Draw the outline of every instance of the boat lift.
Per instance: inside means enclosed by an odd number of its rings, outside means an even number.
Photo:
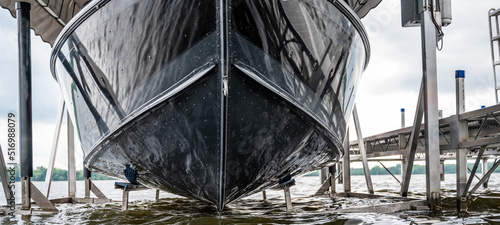
[[[403,163],[403,176],[400,196],[407,197],[413,164],[417,155],[425,153],[427,185],[427,199],[424,205],[421,200],[411,200],[392,208],[400,210],[410,208],[440,210],[440,184],[443,159],[455,159],[457,163],[457,210],[465,211],[471,202],[471,195],[482,185],[486,185],[490,175],[500,164],[498,159],[500,144],[500,105],[493,106],[473,111],[466,112],[464,101],[464,72],[456,71],[457,113],[447,118],[438,119],[437,98],[436,39],[436,28],[432,21],[433,9],[425,6],[420,16],[423,52],[423,77],[413,126],[381,134],[363,138],[356,107],[354,107],[353,115],[358,141],[349,142],[348,131],[344,143],[344,149],[349,149],[342,162],[322,172],[326,177],[317,195],[328,193],[330,197],[340,196],[367,197],[375,197],[368,166],[370,160],[384,161],[375,157],[388,156],[400,156]],[[73,127],[68,118],[68,198],[48,200],[52,174],[62,120],[65,110],[64,101],[60,104],[53,145],[45,184],[47,193],[43,194],[30,181],[32,174],[31,112],[31,81],[29,17],[29,3],[17,3],[19,31],[19,52],[21,61],[20,66],[21,82],[25,82],[20,88],[20,110],[21,156],[20,160],[22,183],[22,210],[31,210],[31,199],[33,199],[42,210],[57,211],[53,203],[89,203],[110,202],[90,179],[90,171],[85,168],[85,198],[75,198],[76,188],[76,177]],[[364,168],[368,194],[351,193],[350,166],[351,161],[361,161]],[[492,57],[494,70],[500,65],[494,55],[493,47],[495,42],[500,46],[499,39],[498,17],[500,13],[500,9],[489,11],[490,22],[496,22],[497,35],[492,36]],[[7,185],[7,172],[2,154],[0,154],[0,178],[4,187],[6,200],[11,198]],[[122,208],[128,209],[128,191],[142,189],[126,185],[116,186],[124,191]],[[481,160],[483,160],[483,176],[477,184],[471,188],[471,184]],[[290,186],[284,186],[287,210],[291,209]],[[476,161],[467,179],[467,159],[475,155]],[[335,180],[344,185],[344,193],[335,193]],[[486,161],[494,157],[497,158],[491,169],[486,172]],[[97,198],[90,198],[90,192],[94,193]],[[495,85],[495,95],[499,89]],[[401,115],[404,122],[404,110]],[[424,116],[426,123],[422,124]]]
[[[373,196],[373,187],[368,168],[368,161],[389,161],[402,160],[402,168],[401,197],[407,197],[411,178],[412,170],[416,155],[421,154],[426,162],[426,207],[432,211],[440,211],[441,207],[440,196],[440,181],[444,180],[444,160],[449,159],[456,160],[457,188],[457,208],[459,212],[466,211],[472,202],[471,196],[482,185],[486,188],[489,177],[500,164],[500,105],[498,105],[498,89],[495,70],[495,92],[497,100],[497,105],[468,112],[465,111],[465,94],[464,87],[465,71],[457,70],[455,74],[456,82],[456,114],[446,118],[438,119],[437,98],[436,41],[436,28],[432,22],[432,10],[424,5],[423,11],[417,21],[406,23],[415,25],[421,22],[423,75],[413,126],[404,128],[404,109],[402,109],[402,128],[381,134],[363,138],[360,127],[356,106],[353,110],[353,117],[358,140],[346,144],[345,148],[350,150],[345,154],[340,167],[344,186],[344,192],[337,196],[345,196],[360,195],[351,193],[350,180],[350,162],[355,161],[362,161],[369,197]],[[500,9],[490,9],[489,14],[493,69],[500,68],[500,58],[494,55],[494,47],[500,47],[500,31],[498,19],[500,15]],[[335,184],[328,179],[322,179],[326,180],[316,195],[324,194],[330,185],[333,189],[330,193],[335,193]],[[481,160],[483,161],[483,175],[480,179],[476,174],[477,169]],[[491,169],[487,170],[487,159],[496,158]],[[467,159],[476,159],[472,169],[467,168]],[[396,156],[401,157],[396,159],[377,159],[377,157],[387,157]],[[474,177],[478,178],[479,182],[471,188]],[[362,210],[376,212],[376,208],[363,208]],[[492,20],[497,34],[492,34]],[[415,207],[405,203],[404,209]],[[467,179],[467,169],[471,172]],[[330,173],[329,178],[334,177],[334,173]],[[426,123],[422,124],[424,114]],[[396,206],[394,210],[402,210]]]

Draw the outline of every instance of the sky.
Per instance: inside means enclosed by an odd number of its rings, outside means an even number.
[[[422,74],[420,28],[401,28],[400,0],[383,0],[378,7],[370,12],[362,21],[367,31],[371,47],[371,55],[369,64],[359,84],[356,100],[363,136],[368,136],[401,128],[401,107],[406,109],[405,126],[412,126]],[[453,22],[443,29],[445,35],[442,49],[437,55],[439,107],[443,112],[443,116],[447,117],[455,113],[455,70],[465,70],[466,111],[478,109],[483,105],[490,106],[495,104],[493,76],[489,38],[488,18],[487,13],[490,8],[500,7],[498,0],[471,1],[467,0],[453,0],[452,5]],[[58,108],[61,97],[58,85],[50,73],[50,62],[51,47],[32,32],[33,124],[34,167],[48,165]],[[5,156],[7,140],[7,114],[11,112],[18,113],[17,28],[16,21],[6,9],[0,9],[0,142]],[[64,120],[55,167],[66,168],[67,144],[65,136],[66,126]],[[81,169],[83,153],[76,150],[77,169]],[[351,128],[351,140],[357,139],[353,128]]]

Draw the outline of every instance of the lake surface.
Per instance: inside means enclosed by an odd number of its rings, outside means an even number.
[[[433,215],[426,211],[405,211],[388,214],[366,213],[336,213],[336,209],[372,205],[383,205],[385,200],[374,200],[350,198],[338,198],[334,200],[324,197],[311,197],[319,187],[319,177],[300,177],[296,179],[297,184],[290,189],[294,208],[292,212],[286,212],[283,191],[267,190],[267,201],[262,201],[262,194],[258,193],[231,203],[223,213],[217,214],[213,207],[202,202],[181,197],[165,192],[160,192],[160,202],[154,202],[155,190],[149,190],[130,192],[129,211],[121,211],[121,202],[116,202],[104,204],[62,204],[56,205],[60,212],[54,215],[26,215],[0,216],[0,224],[500,224],[500,174],[493,174],[490,179],[488,189],[479,188],[477,198],[472,204],[468,213],[459,217],[455,209],[455,174],[446,174],[446,180],[442,182],[443,210],[442,215]],[[372,176],[375,194],[394,196],[399,196],[399,183],[389,175]],[[409,197],[423,198],[425,194],[425,175],[412,175]],[[122,192],[114,189],[114,181],[93,181],[109,199],[121,200]],[[53,182],[50,198],[63,197],[67,195],[67,181]],[[367,193],[363,176],[352,176],[352,192]],[[84,181],[77,181],[77,197],[84,197]],[[44,182],[33,182],[44,193]],[[20,203],[20,184],[17,184],[16,199]],[[2,190],[0,200],[0,206],[5,204]],[[337,185],[337,192],[342,192],[342,185]]]

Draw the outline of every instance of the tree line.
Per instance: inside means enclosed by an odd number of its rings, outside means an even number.
[[[382,167],[377,165],[370,169],[370,175],[389,175],[388,171]],[[456,174],[456,164],[444,164],[444,170],[445,174]],[[426,170],[425,165],[414,165],[412,170],[412,174],[425,174]],[[398,165],[392,166],[387,168],[390,172],[396,175],[401,175],[401,164],[396,164]],[[363,168],[350,168],[351,175],[364,175]],[[305,176],[319,176],[319,171],[315,171]],[[476,173],[482,174],[482,164],[480,164],[477,169]],[[493,162],[488,162],[488,170],[493,166]],[[474,163],[468,163],[468,167],[472,170]],[[500,173],[500,166],[493,172],[496,173]]]
[[[45,181],[46,176],[47,172],[47,168],[46,168],[42,166],[38,166],[37,168],[33,170],[33,177],[30,179],[33,181]],[[68,175],[67,170],[56,168],[54,168],[53,172],[52,181],[67,181],[68,179],[67,180]],[[95,173],[91,173],[91,180],[111,180],[116,179],[107,176]],[[21,181],[19,169],[19,163],[15,168],[15,173],[16,181]],[[76,176],[77,180],[84,180],[83,174],[83,170],[79,170],[77,171],[76,172]]]
[[[377,166],[372,167],[370,170],[370,174],[373,175],[389,175],[389,171],[388,173],[387,170],[382,167],[377,165]],[[425,174],[426,170],[425,165],[414,165],[412,170],[412,174]],[[445,164],[444,166],[444,170],[445,174],[455,174],[456,172],[456,165],[454,164]],[[387,168],[391,173],[396,174],[401,174],[401,164],[397,164],[396,166],[388,167]],[[362,168],[351,168],[351,175],[364,175],[364,172]],[[482,165],[480,164],[477,169],[476,173],[482,174]],[[489,169],[493,166],[493,162],[488,162],[488,169]],[[468,163],[468,167],[472,170],[474,163]],[[496,173],[500,173],[500,167],[499,167],[493,172]],[[469,170],[468,173],[470,173]]]

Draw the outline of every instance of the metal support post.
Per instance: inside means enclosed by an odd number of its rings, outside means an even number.
[[[343,163],[342,161],[338,161],[337,164],[337,170],[339,175],[342,174],[343,174]],[[338,184],[343,184],[343,175],[339,176],[338,177]]]
[[[350,160],[349,141],[349,129],[347,129],[346,135],[344,141],[344,145],[345,153],[343,159],[343,182],[344,192],[347,193],[351,191],[350,169]]]
[[[442,159],[444,160],[440,160],[440,181],[445,181],[445,177],[444,166],[444,161],[446,160]]]
[[[402,154],[401,157],[401,180],[404,180],[404,178],[403,178],[406,173],[406,169],[405,164],[406,166],[406,160],[407,156]],[[405,146],[407,141],[405,135],[400,135],[399,138],[399,143],[400,149],[403,149]],[[404,128],[405,126],[405,108],[401,108],[401,128]],[[401,185],[401,182],[400,183]]]
[[[429,207],[432,211],[440,210],[440,195],[441,191],[440,188],[439,165],[440,161],[439,138],[438,105],[438,99],[436,53],[436,27],[432,21],[434,5],[428,4],[431,3],[423,0],[423,12],[420,13],[421,19],[422,49],[422,55],[424,84],[425,131],[426,172],[426,188]]]
[[[484,176],[488,170],[488,166],[487,161],[488,161],[488,157],[484,157],[482,160],[482,175]],[[489,179],[485,181],[483,185],[483,188],[488,188],[488,181]]]
[[[70,119],[69,113],[67,113],[67,118],[68,140],[68,196],[71,197],[75,197],[76,195],[76,169],[75,158],[74,137],[74,128],[72,123]]]
[[[336,186],[335,181],[336,167],[335,167],[336,165],[329,167],[329,173],[330,193],[330,197],[334,197],[336,194]]]
[[[19,114],[20,151],[20,175],[22,179],[22,210],[27,210],[31,209],[31,202],[30,179],[33,175],[32,128],[32,114],[31,110],[32,92],[31,63],[30,23],[30,4],[26,2],[16,2],[18,33],[19,71]]]
[[[458,116],[460,114],[465,112],[465,91],[464,87],[465,71],[461,70],[455,70],[456,90],[456,114],[457,116],[453,116],[450,125],[451,141],[452,145],[456,150],[456,174],[457,196],[457,211],[466,211],[468,206],[466,196],[468,187],[466,189],[467,181],[467,149],[460,148],[460,142],[468,141],[468,136],[467,121],[458,121]]]
[[[125,190],[123,191],[122,200],[122,211],[128,210],[128,203],[129,195],[129,191]]]
[[[158,202],[160,197],[160,190],[158,189],[156,189],[155,201]]]
[[[403,108],[401,108],[401,128],[404,128],[405,126],[405,109]]]
[[[22,201],[21,210],[30,210],[31,208],[31,184],[30,177],[22,177],[21,183],[22,187]]]
[[[364,143],[360,125],[359,118],[357,111],[356,103],[355,105],[354,103],[353,112],[353,118],[355,126],[357,136],[358,140],[358,144],[361,155],[362,162],[363,166],[365,179],[368,191],[370,194],[374,194],[374,191],[371,178],[370,170],[367,159],[367,155]]]
[[[267,200],[267,195],[265,189],[263,192],[262,190],[263,200]]]
[[[53,175],[53,171],[56,157],[57,153],[58,144],[60,135],[60,131],[64,114],[65,110],[65,103],[63,99],[61,99],[59,106],[57,119],[56,122],[56,126],[54,134],[52,146],[51,153],[49,160],[49,165],[47,169],[45,181],[45,188],[46,192],[45,195],[48,199],[50,193],[51,183]]]
[[[407,164],[407,156],[403,155],[401,155],[401,180],[404,181],[405,181],[406,169],[407,169],[405,165]],[[403,183],[400,184],[403,185]]]
[[[328,168],[322,168],[320,171],[320,184],[323,184],[328,178]]]
[[[91,186],[91,179],[90,181],[91,175],[91,171],[85,166],[84,165],[84,169],[83,173],[85,181],[85,198],[90,198]]]
[[[287,211],[291,211],[292,209],[292,204],[290,191],[290,187],[286,186],[285,185],[284,192],[286,205],[286,209]]]

